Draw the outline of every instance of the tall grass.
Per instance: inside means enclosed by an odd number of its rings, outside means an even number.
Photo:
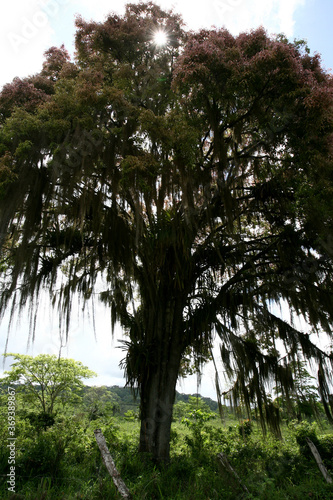
[[[180,421],[173,423],[171,445],[171,461],[168,467],[157,468],[147,455],[138,454],[139,423],[135,420],[129,421],[122,418],[103,418],[88,423],[83,415],[76,418],[63,417],[45,431],[36,433],[32,427],[24,423],[18,426],[16,475],[17,481],[15,498],[23,498],[27,500],[118,499],[118,494],[104,466],[92,431],[98,427],[102,428],[110,450],[122,477],[135,499],[168,499],[172,500],[229,499],[328,499],[333,498],[333,486],[326,483],[304,441],[306,434],[314,440],[329,472],[333,475],[333,434],[331,428],[319,429],[316,425],[293,423],[283,428],[283,440],[278,440],[272,435],[263,436],[256,424],[245,422],[241,424],[231,421],[222,426],[218,419],[188,426]],[[1,476],[0,499],[12,498],[6,483],[7,466],[5,441],[3,441],[0,458]],[[250,493],[246,494],[235,477],[222,467],[216,456],[222,451]]]

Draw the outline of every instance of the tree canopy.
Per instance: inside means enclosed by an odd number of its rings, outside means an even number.
[[[315,345],[310,333],[324,331],[330,336],[333,311],[332,276],[332,131],[333,77],[321,67],[319,55],[311,56],[304,42],[290,42],[282,36],[270,36],[261,28],[234,37],[225,28],[187,32],[179,16],[150,3],[128,4],[124,16],[110,15],[103,24],[77,18],[75,62],[71,62],[64,47],[49,49],[41,74],[6,85],[0,97],[0,232],[4,275],[0,305],[3,312],[11,300],[22,308],[30,299],[32,310],[42,288],[46,287],[68,330],[73,296],[78,293],[87,301],[95,292],[110,309],[113,325],[118,321],[128,335],[124,365],[128,383],[139,390],[141,398],[141,450],[152,452],[157,460],[168,460],[170,431],[175,386],[185,353],[206,357],[215,335],[219,337],[225,370],[233,382],[233,398],[236,403],[241,393],[248,409],[255,403],[265,430],[265,419],[276,427],[275,409],[269,406],[265,393],[269,380],[278,380],[286,396],[293,384],[290,362],[305,357],[318,365],[321,393],[327,413],[331,416],[330,383],[333,355]],[[302,315],[312,327],[306,334],[272,312],[272,305],[286,301],[293,316]],[[167,35],[166,45],[154,43],[154,34],[162,29]]]
[[[67,403],[72,401],[75,396],[83,386],[82,380],[96,376],[96,373],[90,370],[80,362],[67,358],[58,358],[54,355],[41,354],[34,357],[29,355],[24,355],[16,353],[7,353],[3,356],[15,358],[14,359],[10,370],[4,372],[5,376],[1,379],[1,383],[6,384],[18,384],[17,391],[19,391],[24,401],[31,403],[41,413],[45,415],[53,416],[56,411],[57,405],[61,404],[64,407]]]

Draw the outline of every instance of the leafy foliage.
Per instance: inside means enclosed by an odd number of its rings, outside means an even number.
[[[203,411],[202,409],[195,409],[185,417],[182,419],[182,423],[189,428],[192,434],[192,438],[186,437],[186,442],[191,448],[195,452],[200,453],[202,450],[204,442],[204,435],[206,423],[211,420],[216,418],[216,414],[212,412]]]
[[[13,357],[14,360],[9,371],[4,372],[6,376],[1,379],[1,383],[6,385],[17,384],[17,390],[21,395],[23,401],[30,403],[39,410],[39,421],[53,423],[53,417],[60,403],[63,408],[68,404],[77,398],[79,390],[83,387],[82,379],[91,378],[97,374],[90,370],[81,363],[72,359],[64,358],[58,358],[54,355],[41,354],[35,357],[28,355],[9,353],[5,353],[4,357]]]
[[[66,500],[83,499],[117,498],[117,493],[105,468],[93,434],[94,428],[101,428],[121,476],[136,499],[152,498],[185,499],[225,498],[230,500],[239,497],[265,499],[293,498],[300,499],[309,494],[319,498],[331,498],[332,486],[325,483],[309,450],[305,445],[305,437],[310,437],[316,445],[329,472],[333,472],[333,439],[326,422],[322,422],[326,433],[315,424],[293,422],[283,428],[283,441],[277,440],[269,433],[264,437],[256,425],[252,425],[252,432],[246,435],[242,430],[245,422],[239,424],[230,417],[223,426],[215,413],[210,412],[202,399],[190,396],[187,405],[190,428],[181,423],[173,423],[171,446],[171,461],[169,467],[157,468],[145,454],[137,454],[139,423],[120,416],[114,418],[105,413],[92,422],[85,400],[77,404],[69,404],[67,409],[58,411],[53,427],[37,430],[19,410],[16,421],[16,493],[29,500],[40,500],[47,498]],[[6,411],[0,411],[0,498],[9,498],[6,481],[8,466]],[[222,452],[226,454],[230,463],[250,492],[247,497],[230,472],[221,467],[215,456]],[[98,388],[97,392],[105,393],[105,388]],[[22,401],[18,398],[18,411]]]

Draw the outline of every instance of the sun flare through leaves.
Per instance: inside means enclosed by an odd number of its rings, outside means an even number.
[[[166,31],[162,29],[156,30],[153,36],[154,43],[158,46],[163,46],[167,45],[168,41],[168,35]]]

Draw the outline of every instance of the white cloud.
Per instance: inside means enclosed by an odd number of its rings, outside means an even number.
[[[206,0],[204,4],[200,2],[193,2],[193,0],[175,0],[171,2],[167,0],[154,0],[159,5],[166,10],[173,8],[175,12],[182,15],[189,28],[196,29],[203,27],[224,26],[234,34],[254,28],[262,25],[270,32],[278,33],[283,32],[288,36],[293,36],[294,18],[295,10],[306,2],[303,0]],[[113,11],[123,14],[126,3],[140,3],[141,0],[128,1],[120,0],[114,5],[108,0],[95,0],[92,4],[91,0],[74,0],[77,10],[87,19],[92,18],[97,21],[103,21],[107,15]]]
[[[63,15],[66,15],[67,5],[71,0],[34,0],[27,2],[24,0],[18,0],[7,3],[1,7],[0,28],[0,41],[2,49],[0,58],[2,70],[1,73],[0,86],[11,81],[15,76],[24,77],[35,73],[41,70],[43,59],[43,54],[52,44],[52,40],[55,34],[55,30],[61,29],[61,20]]]
[[[279,33],[283,32],[286,36],[293,37],[294,17],[295,11],[299,6],[303,5],[305,0],[210,0],[212,7],[209,18],[210,23],[219,26],[224,26],[234,34],[262,26],[270,33]]]
[[[1,55],[1,85],[11,80],[16,76],[22,77],[37,72],[41,67],[41,58],[35,55],[43,52],[39,49],[49,46],[50,39],[52,34],[47,16],[40,9],[36,0],[29,3],[20,0],[16,2],[7,2],[3,8],[0,23],[2,54]]]
[[[294,14],[297,8],[305,4],[305,0],[279,0],[279,6],[278,17],[280,25],[280,31],[284,33],[289,37],[293,36],[294,32],[294,25],[295,23],[294,18]]]

